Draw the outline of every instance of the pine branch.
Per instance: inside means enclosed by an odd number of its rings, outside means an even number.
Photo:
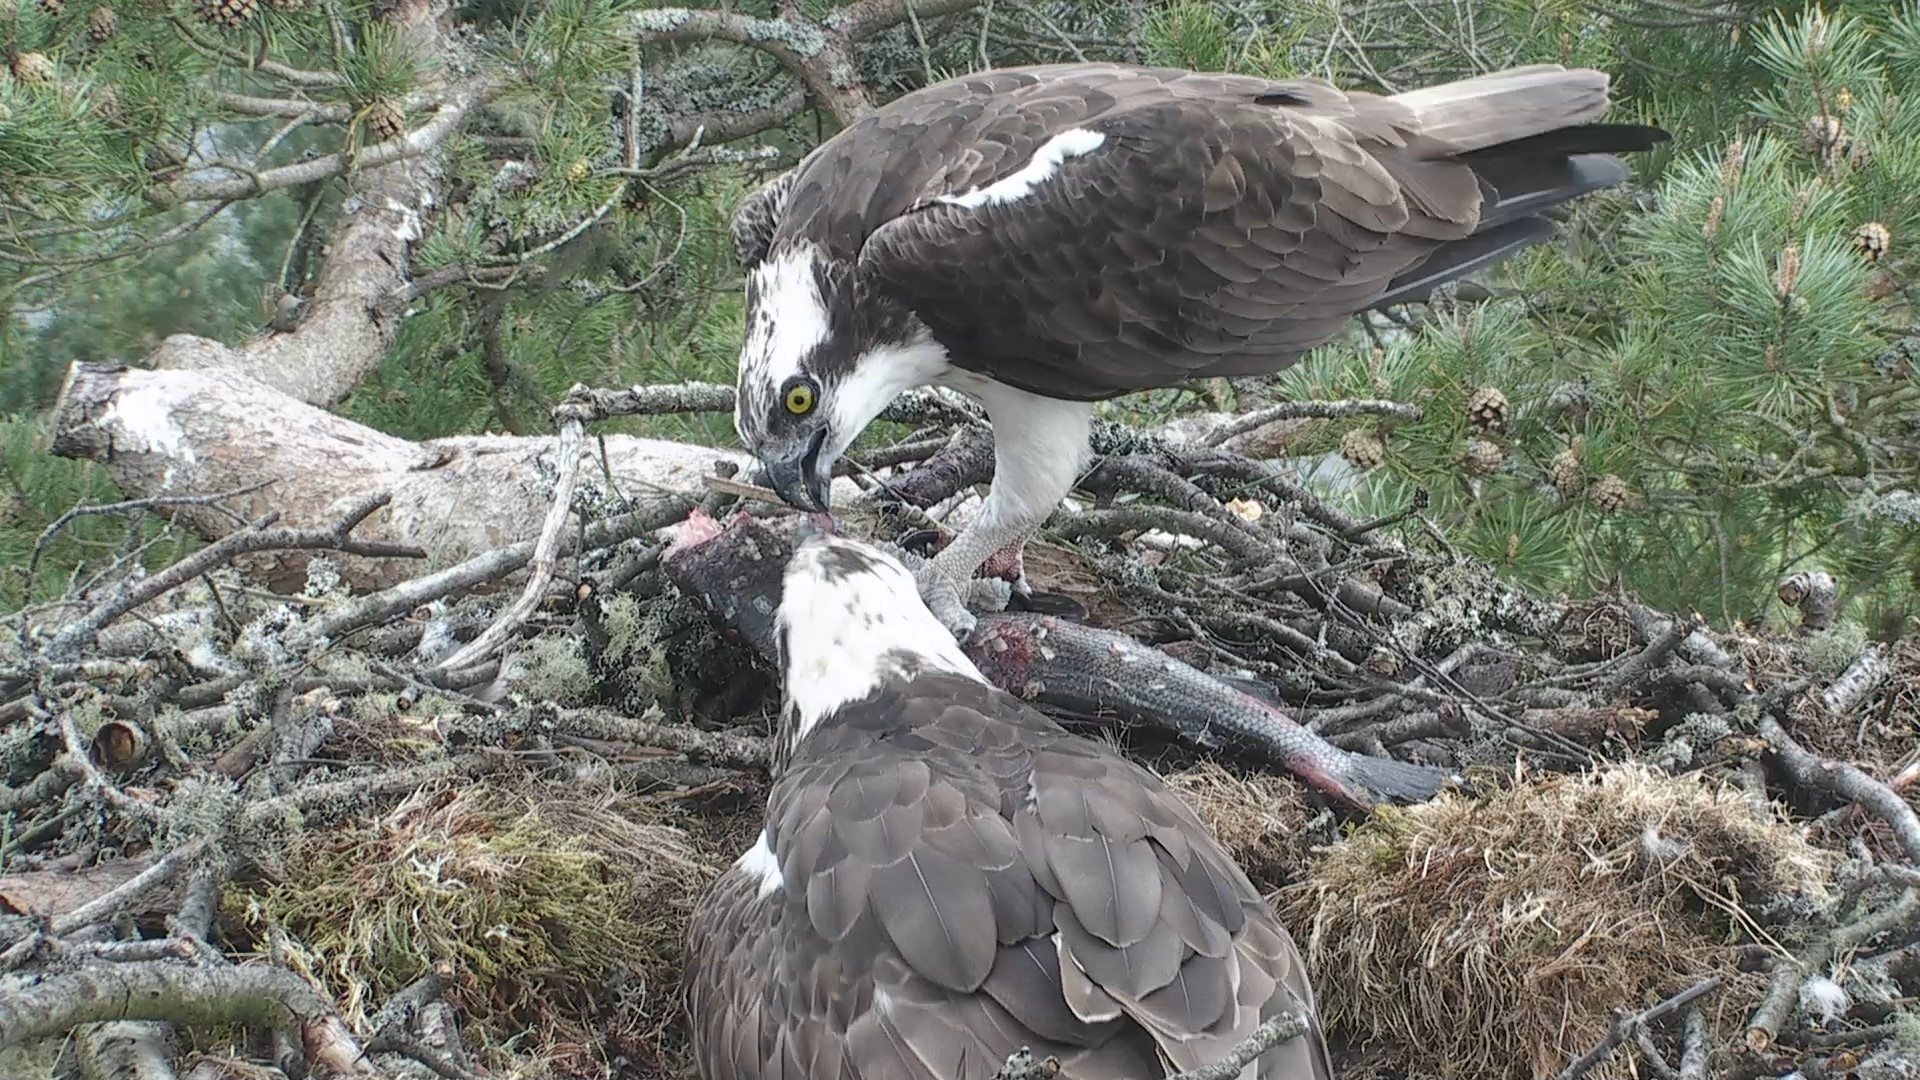
[[[863,0],[831,13],[823,22],[814,22],[791,10],[776,18],[763,18],[725,10],[676,7],[642,10],[629,16],[628,31],[636,40],[652,43],[722,41],[763,52],[778,61],[805,86],[815,102],[843,126],[873,108],[870,93],[857,77],[853,46],[913,16],[939,16],[977,7],[978,0]],[[760,111],[757,121],[782,117],[782,104]]]
[[[470,109],[479,103],[495,88],[494,79],[479,78],[464,82],[432,120],[402,137],[370,146],[355,152],[340,152],[274,168],[226,178],[187,179],[155,192],[154,201],[167,205],[214,201],[240,201],[354,172],[372,169],[432,153],[460,127]]]

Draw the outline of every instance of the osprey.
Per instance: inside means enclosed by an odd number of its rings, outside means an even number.
[[[953,387],[980,400],[994,425],[995,478],[977,518],[916,575],[943,622],[963,634],[973,622],[959,603],[973,574],[998,553],[1015,567],[1020,548],[1070,490],[1086,461],[1094,402],[1209,377],[1275,373],[1335,335],[1351,315],[1422,295],[1550,235],[1549,208],[1628,177],[1616,153],[1646,149],[1667,137],[1656,127],[1592,124],[1609,106],[1606,73],[1536,65],[1389,96],[1342,91],[1322,82],[1085,63],[994,70],[930,85],[863,116],[748,198],[733,221],[733,242],[746,271],[747,330],[739,360],[735,426],[783,499],[805,510],[825,510],[833,463],[896,395],[927,383]]]
[[[1308,1034],[1272,1048],[1241,1071],[1244,1080],[1326,1080],[1332,1073],[1300,954],[1257,890],[1191,810],[1155,776],[1102,744],[1072,735],[984,678],[922,601],[911,573],[873,546],[818,535],[803,542],[786,569],[778,614],[784,686],[777,773],[759,840],[717,880],[690,920],[683,979],[696,1063],[702,1080],[990,1080],[1020,1048],[1060,1059],[1065,1080],[1144,1080],[1220,1060],[1265,1021],[1287,1012],[1309,1018]]]

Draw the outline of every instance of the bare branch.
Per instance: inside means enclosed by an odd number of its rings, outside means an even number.
[[[1773,717],[1763,717],[1758,724],[1758,732],[1770,745],[1783,766],[1796,781],[1828,792],[1869,809],[1888,823],[1896,840],[1911,862],[1920,866],[1920,815],[1895,791],[1858,768],[1844,762],[1823,760],[1802,746]]]
[[[545,594],[548,585],[555,575],[562,533],[573,511],[573,497],[579,476],[585,431],[584,423],[578,415],[563,415],[556,455],[558,472],[551,506],[533,548],[530,572],[521,594],[483,633],[436,665],[436,670],[444,671],[461,668],[490,657],[526,621]]]
[[[1602,1041],[1570,1064],[1558,1074],[1557,1080],[1576,1080],[1608,1060],[1616,1048],[1636,1032],[1688,1006],[1718,988],[1722,981],[1718,975],[1701,981],[1637,1014],[1617,1018]]]
[[[48,660],[67,660],[115,619],[243,554],[274,549],[323,549],[384,558],[425,558],[426,552],[416,546],[354,540],[350,533],[391,499],[382,492],[353,508],[330,527],[269,529],[278,516],[271,513],[150,577],[122,583],[113,594],[81,618],[61,629],[43,651]]]

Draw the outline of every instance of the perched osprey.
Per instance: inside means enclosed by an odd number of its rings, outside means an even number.
[[[1274,373],[1333,336],[1356,312],[1417,297],[1550,235],[1549,208],[1628,177],[1615,153],[1645,149],[1667,137],[1655,127],[1591,124],[1609,105],[1606,73],[1537,65],[1390,96],[1341,91],[1325,83],[1084,63],[987,71],[922,88],[860,118],[750,198],[734,219],[734,243],[747,272],[748,329],[739,361],[736,427],[784,499],[803,509],[824,510],[833,463],[893,398],[916,385],[945,384],[978,398],[993,421],[997,475],[978,517],[921,574],[921,588],[951,630],[970,630],[962,586],[997,552],[1013,557],[1072,487],[1085,463],[1094,401],[1209,377]]]
[[[1155,776],[1102,744],[1075,736],[985,680],[919,598],[913,576],[889,556],[853,540],[815,536],[803,542],[786,569],[779,612],[784,690],[778,769],[761,837],[704,896],[689,925],[684,979],[698,1072],[707,1080],[989,1080],[1020,1047],[1061,1060],[1064,1080],[1144,1080],[1219,1060],[1264,1021],[1287,1012],[1314,1018],[1314,996],[1294,944],[1254,887],[1191,810]],[[1317,1020],[1307,1035],[1275,1047],[1242,1071],[1243,1080],[1327,1080],[1330,1066]]]

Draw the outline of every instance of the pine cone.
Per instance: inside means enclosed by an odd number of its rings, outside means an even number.
[[[1853,234],[1853,246],[1870,262],[1878,262],[1886,257],[1890,250],[1892,239],[1891,231],[1887,225],[1878,221],[1871,221],[1861,225]]]
[[[113,37],[118,27],[118,16],[113,8],[102,5],[94,8],[88,17],[88,33],[95,41],[104,42]]]
[[[1609,473],[1598,478],[1593,484],[1589,492],[1589,498],[1596,509],[1605,514],[1611,514],[1627,507],[1632,501],[1632,492],[1626,481],[1614,474]]]
[[[1486,476],[1497,472],[1504,465],[1506,458],[1505,450],[1499,444],[1485,439],[1475,438],[1468,441],[1466,451],[1461,460],[1462,466],[1472,475]]]
[[[376,142],[385,142],[402,136],[405,132],[405,116],[398,106],[388,100],[383,99],[373,103],[368,109],[365,115],[366,129]]]
[[[1581,456],[1582,440],[1576,438],[1571,445],[1561,450],[1552,460],[1549,472],[1551,482],[1564,499],[1573,499],[1585,485],[1585,471]]]
[[[112,123],[124,122],[125,115],[120,102],[117,90],[112,85],[103,85],[94,90],[91,108],[95,116]]]
[[[1355,466],[1363,470],[1369,470],[1381,464],[1384,459],[1385,447],[1380,438],[1370,430],[1357,428],[1346,431],[1340,443],[1340,454]]]
[[[195,0],[196,11],[202,19],[211,24],[229,29],[236,29],[245,24],[258,13],[257,0]]]
[[[57,70],[52,60],[38,52],[23,52],[16,55],[11,66],[12,75],[23,84],[31,86],[50,85],[56,78]]]
[[[588,179],[591,174],[591,167],[585,158],[577,158],[569,166],[566,172],[567,180],[572,183],[579,183]]]
[[[38,7],[47,15],[52,18],[59,18],[65,13],[66,7],[65,0],[36,0]]]
[[[1496,387],[1484,386],[1475,391],[1466,402],[1466,412],[1469,420],[1482,431],[1493,432],[1504,430],[1508,417],[1510,404],[1506,396]]]

